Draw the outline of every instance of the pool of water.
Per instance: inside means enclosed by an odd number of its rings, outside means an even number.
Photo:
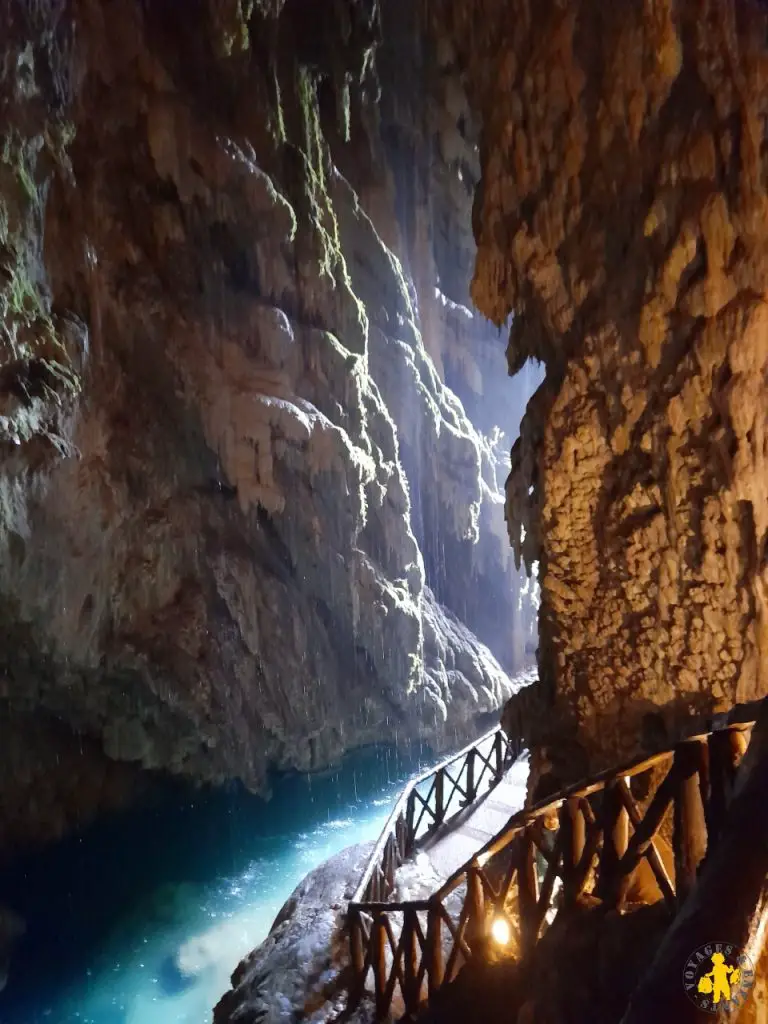
[[[106,817],[82,833],[14,865],[0,877],[0,900],[27,920],[27,934],[15,951],[8,987],[0,995],[0,1024],[207,1024],[239,960],[265,937],[276,914],[305,873],[346,846],[377,837],[403,782],[433,760],[427,752],[380,748],[351,755],[338,771],[324,775],[283,777],[275,782],[273,799],[267,803],[234,786],[214,791],[196,791],[172,784],[149,805]]]

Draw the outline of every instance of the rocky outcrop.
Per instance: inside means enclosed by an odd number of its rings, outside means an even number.
[[[475,402],[501,368],[488,369],[497,332],[467,312],[470,180],[459,182],[457,156],[431,150],[438,115],[443,139],[461,135],[461,117],[437,86],[428,109],[395,73],[410,14],[385,6],[381,82],[375,70],[382,21],[376,2],[263,0],[247,4],[114,1],[45,2],[4,5],[0,27],[3,155],[0,171],[2,346],[0,350],[0,712],[15,721],[14,770],[0,772],[0,833],[9,838],[58,833],[131,787],[129,771],[111,782],[114,764],[182,773],[196,779],[238,778],[263,791],[267,767],[308,770],[326,766],[350,747],[393,738],[425,738],[439,747],[458,741],[508,698],[535,645],[534,601],[509,557],[503,530],[502,452],[489,407],[476,425],[448,383],[466,377]],[[87,761],[63,775],[39,750],[40,737],[55,734],[54,749],[87,750]],[[426,169],[443,184],[433,205],[406,186]],[[463,338],[474,370],[456,369]],[[103,776],[103,784],[79,785],[83,774]]]
[[[232,976],[232,989],[221,999],[214,1012],[214,1024],[237,1020],[241,1024],[277,1024],[298,1019],[319,1023],[334,1019],[346,1007],[346,941],[343,930],[343,915],[372,849],[372,844],[361,844],[342,851],[309,874],[293,893],[276,918],[266,940],[240,964]],[[352,1020],[366,1020],[369,1010],[353,1015]]]
[[[507,516],[517,557],[541,565],[540,673],[553,702],[534,741],[574,734],[596,768],[638,748],[649,713],[663,733],[677,734],[693,714],[716,711],[766,693],[766,536],[766,304],[768,260],[765,237],[765,14],[758,3],[702,2],[606,5],[598,0],[514,4],[447,1],[436,5],[435,31],[449,37],[474,110],[482,120],[482,178],[475,204],[476,265],[472,294],[480,310],[500,325],[515,311],[507,353],[512,372],[534,355],[546,364],[546,378],[525,416],[507,488]]]

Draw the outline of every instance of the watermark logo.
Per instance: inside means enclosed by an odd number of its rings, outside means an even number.
[[[695,950],[686,962],[683,974],[683,986],[688,997],[701,1010],[715,1015],[720,1011],[729,1011],[743,1005],[754,980],[754,968],[749,958],[740,948],[728,943],[717,942],[705,945]]]

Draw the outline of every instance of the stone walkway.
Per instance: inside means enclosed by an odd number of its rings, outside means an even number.
[[[439,833],[421,848],[428,857],[434,871],[442,880],[446,880],[503,828],[511,816],[523,807],[529,766],[527,760],[520,760],[513,766],[498,785],[484,798],[467,809],[466,818],[450,823],[443,835]]]
[[[526,757],[514,764],[500,783],[483,798],[467,809],[463,818],[455,818],[420,848],[414,859],[403,864],[397,873],[398,899],[423,899],[430,895],[505,826],[510,817],[524,805],[529,764]]]

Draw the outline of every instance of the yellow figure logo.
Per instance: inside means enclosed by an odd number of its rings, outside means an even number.
[[[687,994],[698,1008],[714,1015],[721,1009],[729,1010],[742,1005],[755,977],[751,961],[739,948],[729,943],[712,943],[697,949],[687,960],[683,974],[683,983]]]

